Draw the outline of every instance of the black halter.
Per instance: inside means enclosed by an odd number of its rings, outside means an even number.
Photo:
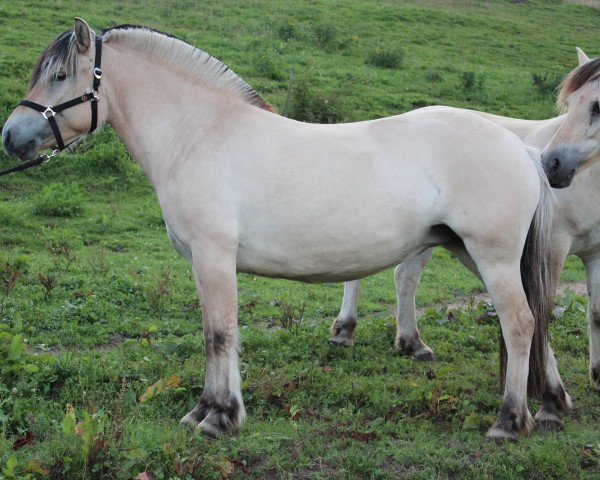
[[[91,125],[89,131],[90,134],[97,128],[98,106],[99,96],[98,92],[102,75],[101,65],[102,45],[102,37],[95,37],[95,60],[93,84],[91,91],[85,93],[81,96],[62,103],[56,106],[49,105],[45,106],[28,100],[23,100],[18,104],[38,111],[49,122],[56,140],[56,145],[52,153],[47,155],[42,155],[28,162],[23,163],[17,166],[0,172],[0,176],[10,173],[23,170],[46,162],[70,145],[65,145],[56,120],[55,115],[67,109],[86,102],[90,100],[91,110]]]

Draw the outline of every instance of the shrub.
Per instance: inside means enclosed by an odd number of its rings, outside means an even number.
[[[381,49],[379,48],[370,52],[365,63],[383,68],[393,69],[398,68],[401,66],[404,56],[403,50],[399,48],[393,49]]]
[[[441,72],[435,69],[431,69],[426,72],[425,76],[426,80],[430,82],[435,83],[439,82],[443,80],[443,76]]]
[[[282,72],[279,66],[272,60],[275,56],[273,52],[263,51],[257,58],[255,62],[255,69],[259,75],[269,79],[277,81],[281,81],[285,80],[285,76]]]
[[[467,91],[476,90],[482,90],[485,80],[484,75],[477,75],[473,72],[469,71],[459,72],[459,77],[463,90]]]
[[[281,24],[277,27],[276,32],[277,36],[282,40],[287,42],[294,38],[297,38],[298,34],[296,27],[290,20],[287,20]]]
[[[342,102],[337,94],[313,93],[308,82],[306,81],[300,83],[294,88],[292,98],[292,103],[289,117],[297,120],[312,123],[325,123],[329,124],[343,122],[344,115]]]
[[[558,88],[561,82],[562,78],[560,75],[550,74],[546,73],[542,74],[532,73],[532,82],[535,87],[539,93],[545,95],[550,94],[554,94]]]
[[[44,187],[34,202],[34,213],[50,216],[68,217],[76,215],[82,211],[85,198],[83,191],[76,183],[65,184],[57,182],[52,182]]]
[[[316,45],[327,52],[340,51],[346,49],[350,43],[351,39],[349,38],[343,38],[337,28],[330,24],[320,24],[315,27],[314,32],[315,41]]]
[[[327,24],[316,25],[314,32],[317,44],[322,48],[326,49],[331,47],[334,45],[337,34],[337,30],[334,26]]]

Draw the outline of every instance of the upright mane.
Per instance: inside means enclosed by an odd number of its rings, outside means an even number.
[[[168,34],[142,26],[126,25],[122,25],[103,30],[102,34],[103,42],[114,42],[139,51],[157,55],[178,67],[185,69],[211,85],[231,92],[250,104],[269,111],[274,112],[274,107],[266,101],[249,85],[222,62],[206,52]],[[73,28],[58,36],[43,52],[35,66],[30,83],[30,90],[37,84],[41,82],[47,82],[62,70],[71,75],[78,74],[78,63],[77,46]]]
[[[557,105],[560,109],[564,109],[566,97],[589,82],[598,79],[600,76],[600,57],[579,66],[568,75],[562,82],[557,99]]]
[[[269,111],[274,112],[274,107],[266,101],[250,86],[221,61],[204,51],[173,36],[147,27],[131,25],[122,25],[103,30],[103,39],[105,43],[114,42],[139,51],[157,55],[178,67],[185,69],[213,86],[225,89],[237,95],[250,104]]]

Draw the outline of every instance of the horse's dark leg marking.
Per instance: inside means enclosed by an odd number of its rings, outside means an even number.
[[[600,389],[600,364],[599,366],[593,367],[591,369],[591,377],[592,381],[596,387],[596,388]]]
[[[420,361],[435,361],[435,356],[431,350],[422,340],[418,332],[414,332],[411,336],[398,336],[395,343],[396,348],[407,356],[411,356]]]
[[[330,329],[330,337],[329,341],[332,345],[349,347],[353,346],[353,334],[356,326],[357,318],[353,316],[344,318],[338,315],[334,320]]]
[[[554,431],[559,430],[563,427],[564,423],[560,415],[562,413],[568,413],[572,407],[571,401],[562,384],[557,387],[553,387],[547,386],[546,390],[543,395],[542,406],[536,417],[536,423],[543,428],[549,430]]]
[[[600,391],[600,314],[600,310],[595,307],[590,309],[589,318],[590,326],[589,324],[590,332],[590,378],[593,386]]]
[[[521,402],[517,402],[510,398],[506,398],[502,406],[499,417],[487,434],[487,438],[495,441],[500,444],[506,441],[516,442],[519,437],[519,433],[529,434],[533,429],[533,421],[527,409],[526,405]]]
[[[225,353],[227,348],[227,335],[223,332],[217,330],[211,333],[207,339],[210,345],[207,347],[212,348],[215,355],[221,355]]]
[[[209,395],[203,395],[198,405],[185,417],[191,417],[194,422],[186,422],[196,426],[203,422],[202,432],[210,436],[215,436],[224,432],[235,433],[239,430],[240,426],[238,420],[241,406],[238,400],[234,396],[230,395],[228,399],[219,402]],[[207,428],[208,424],[211,427]]]

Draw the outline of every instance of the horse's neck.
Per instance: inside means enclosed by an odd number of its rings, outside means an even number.
[[[175,161],[186,161],[191,152],[202,152],[202,142],[218,142],[218,136],[223,134],[224,128],[217,128],[216,122],[226,122],[226,113],[232,113],[239,102],[227,98],[227,94],[209,85],[203,85],[196,79],[184,72],[176,71],[171,64],[144,53],[133,52],[121,47],[108,45],[103,60],[106,82],[102,84],[106,91],[109,107],[108,120],[127,147],[134,160],[141,165],[146,174],[155,185],[158,178],[166,174]]]
[[[544,120],[526,120],[500,116],[482,112],[475,112],[487,119],[494,122],[516,134],[524,143],[542,149],[547,145],[556,131],[564,121],[564,115]]]

